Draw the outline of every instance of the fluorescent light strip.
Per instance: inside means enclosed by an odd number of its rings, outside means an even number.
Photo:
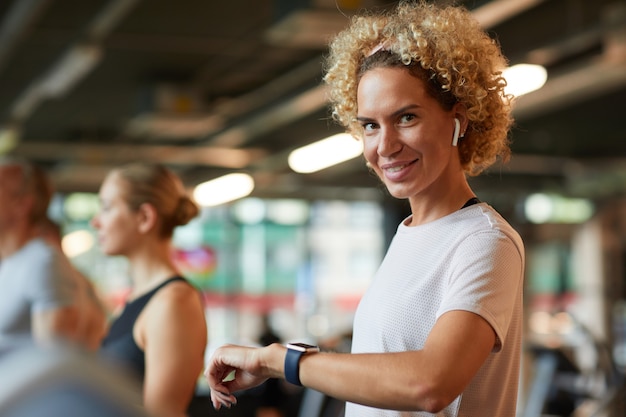
[[[517,97],[539,89],[547,82],[547,72],[544,66],[528,64],[518,64],[503,70],[503,76],[507,82],[506,93],[511,94]]]
[[[201,206],[207,207],[216,206],[248,196],[254,190],[254,180],[250,175],[243,173],[232,173],[200,184],[195,187],[193,194],[195,201]]]
[[[361,141],[346,133],[330,136],[329,137],[297,149],[291,152],[288,158],[289,166],[295,171],[299,173],[310,173],[318,171],[354,158],[362,154],[363,146]]]

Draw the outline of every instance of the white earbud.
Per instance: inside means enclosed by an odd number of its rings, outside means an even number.
[[[453,135],[452,146],[457,146],[458,141],[459,137],[460,129],[460,123],[459,119],[455,118],[454,120],[455,124],[454,132]]]

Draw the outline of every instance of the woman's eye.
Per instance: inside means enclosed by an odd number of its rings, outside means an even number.
[[[415,115],[411,114],[405,114],[400,117],[400,122],[402,123],[406,123],[410,122],[415,119]]]
[[[365,131],[369,131],[374,130],[376,126],[375,123],[369,122],[365,122],[367,123],[363,123],[362,126]]]

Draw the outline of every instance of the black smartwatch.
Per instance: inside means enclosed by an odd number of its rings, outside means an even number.
[[[299,365],[300,359],[303,354],[320,351],[320,347],[302,343],[290,343],[286,345],[287,351],[284,364],[285,379],[290,383],[300,386],[302,386],[299,376]]]

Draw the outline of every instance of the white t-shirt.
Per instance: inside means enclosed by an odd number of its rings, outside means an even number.
[[[497,336],[497,341],[491,354],[463,393],[436,416],[457,417],[514,417],[516,412],[522,333],[522,304],[524,265],[524,248],[518,233],[489,205],[481,202],[429,223],[413,227],[405,226],[406,220],[400,224],[387,253],[371,285],[359,304],[354,321],[352,353],[393,352],[421,349],[437,319],[446,312],[454,310],[470,311],[483,317],[493,328]],[[346,417],[368,417],[433,416],[425,412],[405,412],[382,410],[349,403],[346,407]]]

